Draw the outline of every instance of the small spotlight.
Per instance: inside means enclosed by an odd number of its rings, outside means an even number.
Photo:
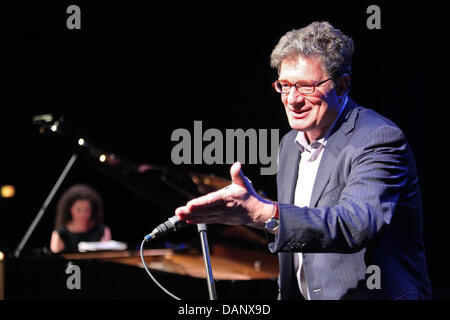
[[[83,146],[85,142],[86,141],[82,138],[81,137],[78,141],[78,144],[81,146]]]
[[[5,257],[4,253],[0,251],[0,261],[4,260],[4,256]]]
[[[106,160],[106,155],[105,154],[101,154],[99,157],[99,161],[101,162],[105,162]]]
[[[59,127],[55,124],[54,123],[51,127],[51,130],[54,132],[56,132],[58,128]]]
[[[15,187],[12,185],[3,185],[2,187],[1,185],[0,193],[2,198],[13,198],[15,195]]]

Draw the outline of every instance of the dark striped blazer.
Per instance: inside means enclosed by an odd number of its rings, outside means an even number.
[[[279,150],[279,167],[277,176],[278,198],[280,205],[280,225],[278,233],[269,245],[270,251],[279,253],[279,299],[292,299],[301,298],[293,266],[293,252],[304,252],[303,264],[311,299],[431,299],[431,292],[422,237],[422,206],[417,172],[414,157],[403,133],[396,125],[374,111],[357,105],[350,98],[347,105],[337,121],[325,146],[317,174],[309,207],[298,207],[293,205],[295,188],[298,177],[298,167],[300,159],[300,152],[294,141],[298,131],[292,130],[283,137]],[[381,288],[368,289],[367,282],[373,281],[374,272],[367,268],[373,264],[380,269],[379,277]]]

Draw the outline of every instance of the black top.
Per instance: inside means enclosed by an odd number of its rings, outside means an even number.
[[[61,226],[56,229],[65,246],[64,253],[72,252],[78,252],[78,243],[83,241],[90,242],[95,242],[100,241],[104,233],[105,227],[104,225],[96,225],[86,232],[78,233],[73,233],[68,230],[66,226]]]

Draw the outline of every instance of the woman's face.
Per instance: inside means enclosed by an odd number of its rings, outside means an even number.
[[[75,222],[79,223],[88,224],[91,218],[92,210],[91,204],[89,200],[77,200],[72,204],[71,209],[72,220]]]

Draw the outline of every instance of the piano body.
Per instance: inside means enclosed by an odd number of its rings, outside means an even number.
[[[123,186],[137,197],[148,197],[153,212],[159,212],[158,215],[143,214],[137,219],[121,213],[108,215],[114,240],[122,241],[127,237],[134,237],[127,240],[129,251],[115,251],[57,254],[51,254],[47,248],[41,246],[37,253],[32,250],[23,250],[20,256],[16,257],[12,254],[5,254],[0,263],[0,298],[15,300],[24,299],[172,299],[154,283],[143,268],[137,245],[149,231],[172,215],[175,207],[195,196],[216,190],[231,182],[213,175],[194,173],[182,173],[151,165],[138,165],[121,162],[116,157],[109,167],[92,165],[103,176]],[[208,225],[208,236],[212,267],[218,299],[276,299],[277,293],[278,259],[276,255],[269,254],[264,233],[242,226]],[[182,299],[209,299],[207,287],[205,268],[201,251],[199,236],[193,225],[161,239],[156,239],[149,242],[144,251],[146,262],[152,273],[161,284],[171,292]],[[71,274],[65,272],[71,264],[79,267],[81,288],[71,288],[67,283]],[[72,170],[79,180],[93,176],[92,172],[87,172],[86,166],[93,157],[84,158],[81,169],[75,166]],[[106,200],[124,201],[113,195]],[[45,233],[44,240],[49,239],[49,232]],[[25,249],[33,247],[29,242]]]
[[[19,258],[11,258],[3,260],[4,282],[4,298],[13,300],[21,299],[171,299],[150,278],[145,271],[138,251],[107,251],[48,255],[25,255]],[[216,245],[211,256],[211,261],[218,299],[276,299],[277,289],[276,278],[278,273],[276,256],[266,255],[250,250],[233,248]],[[148,267],[159,282],[168,290],[182,299],[209,299],[206,281],[206,273],[202,255],[197,252],[178,253],[172,249],[146,249],[143,254]],[[66,271],[69,265],[79,266],[80,288],[75,288],[67,284],[74,273]]]

